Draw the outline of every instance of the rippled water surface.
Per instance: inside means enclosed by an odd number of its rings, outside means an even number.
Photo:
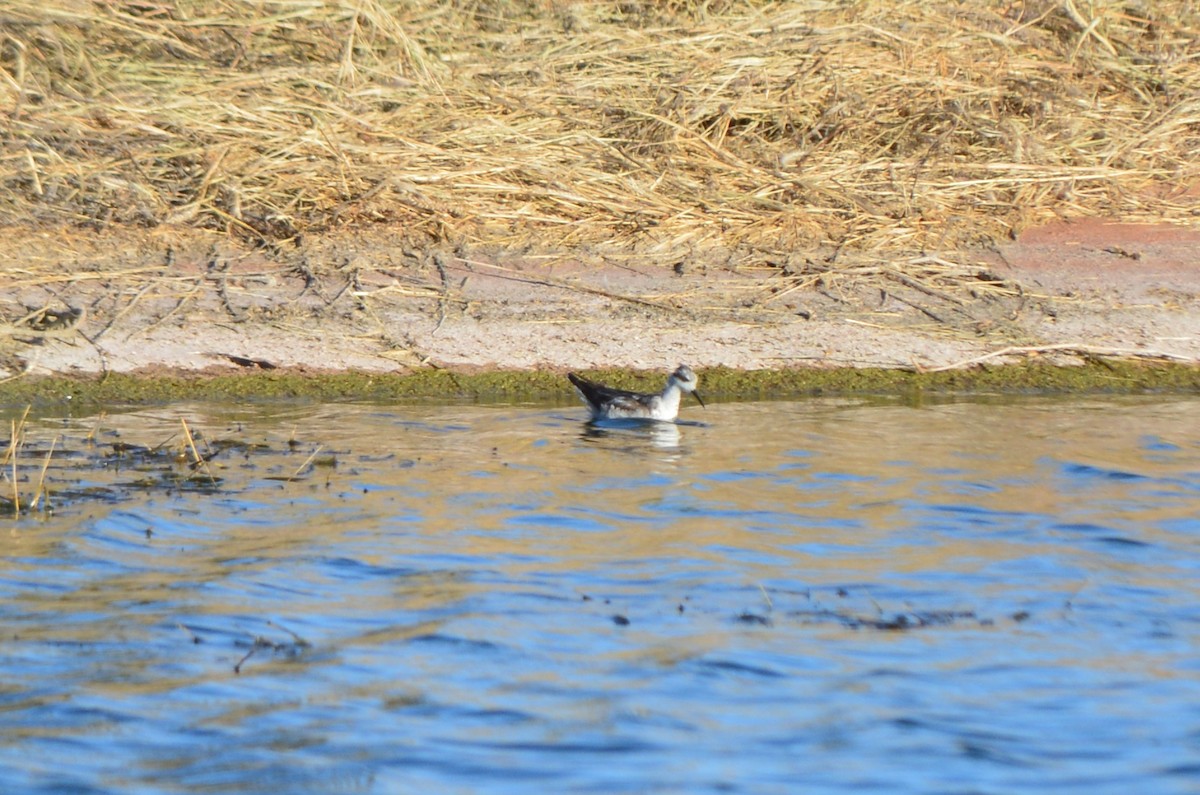
[[[916,407],[877,401],[728,404],[686,408],[687,425],[589,430],[580,407],[186,405],[93,417],[31,419],[17,466],[17,493],[27,509],[44,465],[54,511],[4,516],[0,590],[0,774],[4,792],[1081,792],[1198,792],[1200,774],[1200,399],[960,401]],[[196,433],[206,467],[188,468],[180,418]],[[12,461],[0,490],[12,492]]]

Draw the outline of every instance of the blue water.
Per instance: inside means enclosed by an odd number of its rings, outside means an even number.
[[[16,484],[26,510],[0,519],[0,781],[5,792],[366,792],[595,792],[1198,793],[1200,782],[1200,399],[956,401],[913,407],[883,400],[691,405],[682,426],[589,430],[578,406],[184,405],[87,417],[42,416],[28,426]],[[45,472],[54,512],[27,509],[53,438],[56,452]],[[182,417],[214,457],[194,469],[180,439]],[[117,453],[113,443],[158,449]]]

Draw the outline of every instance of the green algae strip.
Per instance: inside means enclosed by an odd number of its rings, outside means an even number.
[[[427,370],[410,373],[306,373],[276,370],[215,375],[211,373],[179,373],[167,375],[112,374],[95,378],[27,377],[0,383],[0,406],[61,404],[154,404],[188,400],[269,400],[274,399],[495,402],[573,400],[575,396],[563,373],[545,370],[456,373],[446,370]],[[701,393],[718,400],[774,399],[820,395],[995,394],[1087,394],[1200,393],[1200,366],[1103,359],[1079,366],[1061,366],[1036,363],[925,373],[894,369],[792,369],[744,371],[718,367],[700,371]],[[661,387],[666,373],[623,370],[590,370],[584,374],[619,387],[654,391]]]

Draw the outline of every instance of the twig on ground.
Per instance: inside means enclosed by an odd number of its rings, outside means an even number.
[[[1158,351],[1117,348],[1108,348],[1077,343],[1063,343],[1038,346],[1012,346],[950,364],[929,368],[921,368],[921,372],[929,373],[968,368],[995,359],[1010,356],[1036,356],[1049,353],[1059,353],[1084,357],[1137,358],[1176,361],[1192,363],[1196,362],[1195,358]]]

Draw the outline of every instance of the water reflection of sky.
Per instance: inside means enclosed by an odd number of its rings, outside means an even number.
[[[19,791],[447,791],[1042,791],[1189,791],[1200,763],[1196,626],[1200,621],[1200,400],[1152,399],[967,401],[913,407],[872,400],[692,406],[682,426],[589,428],[572,408],[326,406],[190,406],[33,423],[16,482],[29,493],[52,437],[60,454],[46,467],[56,511],[9,521],[0,580],[0,707],[0,778]],[[182,416],[206,438],[239,441],[209,461],[218,486],[194,488],[187,465],[166,456],[113,456],[112,443],[170,446]],[[315,468],[301,466],[320,445]]]

